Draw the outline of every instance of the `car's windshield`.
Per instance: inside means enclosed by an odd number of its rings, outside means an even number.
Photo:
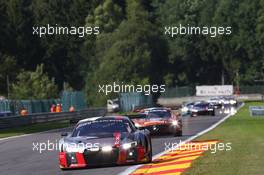
[[[170,117],[170,112],[167,110],[154,110],[156,111],[151,111],[148,113],[148,117],[151,118],[166,118]]]
[[[145,114],[135,114],[131,115],[129,115],[127,116],[131,119],[143,119],[147,117],[147,115]]]
[[[209,104],[207,103],[199,103],[201,104],[196,104],[195,107],[204,108],[209,107]]]
[[[186,106],[189,107],[194,105],[194,103],[187,103]]]
[[[96,121],[91,121],[83,123],[81,123],[75,128],[73,132],[72,137],[83,136],[93,136],[103,134],[112,134],[116,132],[127,132],[131,131],[131,129],[128,123],[123,122],[125,121],[119,120],[98,120]]]

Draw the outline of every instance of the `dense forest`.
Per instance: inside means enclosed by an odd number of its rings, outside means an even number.
[[[119,82],[131,84],[164,84],[168,87],[197,85],[198,84],[254,84],[264,79],[264,0],[221,0],[217,1],[213,0],[129,0],[123,1],[111,0],[5,0],[0,0],[0,95],[6,96],[10,89],[13,98],[31,98],[33,93],[35,98],[50,98],[64,88],[86,91],[89,104],[98,105],[105,103],[106,97],[98,93],[98,84],[106,84],[114,82]],[[180,35],[173,37],[164,34],[164,26],[178,26],[179,24],[187,26],[232,26],[232,34],[213,37],[205,35]],[[34,26],[46,26],[47,24],[55,26],[98,26],[100,30],[100,35],[88,35],[81,37],[74,35],[48,35],[40,37],[32,34]],[[42,88],[47,84],[48,88]],[[46,91],[49,95],[45,96]]]

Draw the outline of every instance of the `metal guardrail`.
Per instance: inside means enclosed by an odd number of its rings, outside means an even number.
[[[4,117],[0,117],[0,129],[14,128],[15,127],[24,126],[38,123],[42,123],[68,120],[72,120],[77,121],[82,119],[87,118],[98,116],[104,116],[107,112],[106,108],[90,108],[83,110],[74,112],[70,112],[52,113],[46,113],[32,114],[25,116],[14,116]]]

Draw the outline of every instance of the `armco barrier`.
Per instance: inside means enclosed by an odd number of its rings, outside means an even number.
[[[104,116],[107,112],[106,108],[89,108],[87,109],[75,112],[71,112],[51,113],[43,113],[35,114],[24,116],[16,116],[4,117],[0,117],[0,129],[14,128],[15,127],[24,126],[38,123],[42,123],[69,120],[73,120],[75,121],[87,118],[98,116]]]

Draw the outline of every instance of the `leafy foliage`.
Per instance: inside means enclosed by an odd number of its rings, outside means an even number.
[[[208,84],[220,84],[223,76],[226,84],[245,85],[255,84],[257,80],[264,80],[264,0],[243,0],[239,1],[221,0],[217,1],[211,0],[147,0],[143,1],[137,0],[120,1],[116,0],[72,0],[0,0],[0,60],[1,64],[0,71],[0,94],[7,94],[7,76],[14,85],[20,85],[22,91],[18,98],[33,98],[48,97],[50,93],[40,91],[38,85],[28,81],[38,65],[44,64],[46,73],[42,72],[42,76],[46,77],[46,81],[51,81],[49,77],[55,77],[52,87],[56,85],[59,91],[68,86],[75,90],[85,90],[90,105],[101,105],[105,103],[106,98],[112,98],[114,93],[108,97],[98,92],[98,85],[116,82],[134,84],[158,84],[165,83],[168,87],[185,85]],[[232,26],[232,34],[227,36],[218,36],[214,38],[203,35],[183,35],[172,38],[164,35],[164,26],[178,26],[179,24],[186,26]],[[99,26],[101,34],[82,37],[72,35],[56,35],[39,37],[32,34],[32,26],[46,26],[47,24],[61,26]],[[43,80],[33,79],[37,82]],[[19,80],[16,84],[16,76]],[[33,90],[40,95],[34,94]],[[154,93],[155,98],[159,95]],[[16,89],[19,95],[20,90]]]
[[[14,57],[0,53],[0,60],[1,64],[0,73],[0,92],[7,92],[8,87],[7,86],[7,81],[10,79],[14,79],[18,70],[17,71],[16,59]]]
[[[33,99],[45,99],[56,98],[58,95],[58,90],[56,85],[54,79],[49,79],[47,75],[46,73],[45,75],[43,68],[44,68],[43,64],[38,66],[37,67],[35,72],[25,71],[18,74],[17,79],[18,79],[16,83],[12,84],[12,86],[11,97],[15,99],[27,99],[29,96]]]
[[[171,25],[177,25],[181,24],[187,26],[221,26],[225,27],[232,26],[232,34],[228,36],[219,36],[215,38],[211,38],[207,36],[180,36],[176,38],[168,38],[169,48],[169,58],[171,63],[171,67],[168,73],[172,72],[174,76],[173,81],[180,85],[189,85],[193,83],[198,84],[220,84],[222,71],[225,75],[226,83],[231,84],[255,84],[254,79],[263,79],[263,46],[261,37],[263,33],[263,26],[261,22],[263,8],[260,7],[261,3],[259,0],[253,1],[246,0],[240,1],[233,1],[223,0],[216,2],[212,0],[206,1],[181,1],[169,0],[165,2],[156,0],[155,4],[157,7],[158,18],[162,26]]]
[[[162,81],[162,71],[158,71],[165,65],[166,60],[164,56],[166,51],[164,46],[160,47],[156,44],[162,42],[157,31],[155,31],[155,27],[148,20],[149,14],[140,1],[129,0],[127,3],[126,19],[122,21],[116,30],[111,33],[106,34],[98,38],[97,37],[96,48],[97,51],[95,57],[99,63],[95,70],[90,74],[88,74],[87,81],[87,89],[89,103],[99,102],[100,105],[105,102],[108,97],[102,94],[93,93],[98,89],[98,84],[102,85],[109,84],[116,82],[130,84],[154,84],[152,83],[160,84]]]

